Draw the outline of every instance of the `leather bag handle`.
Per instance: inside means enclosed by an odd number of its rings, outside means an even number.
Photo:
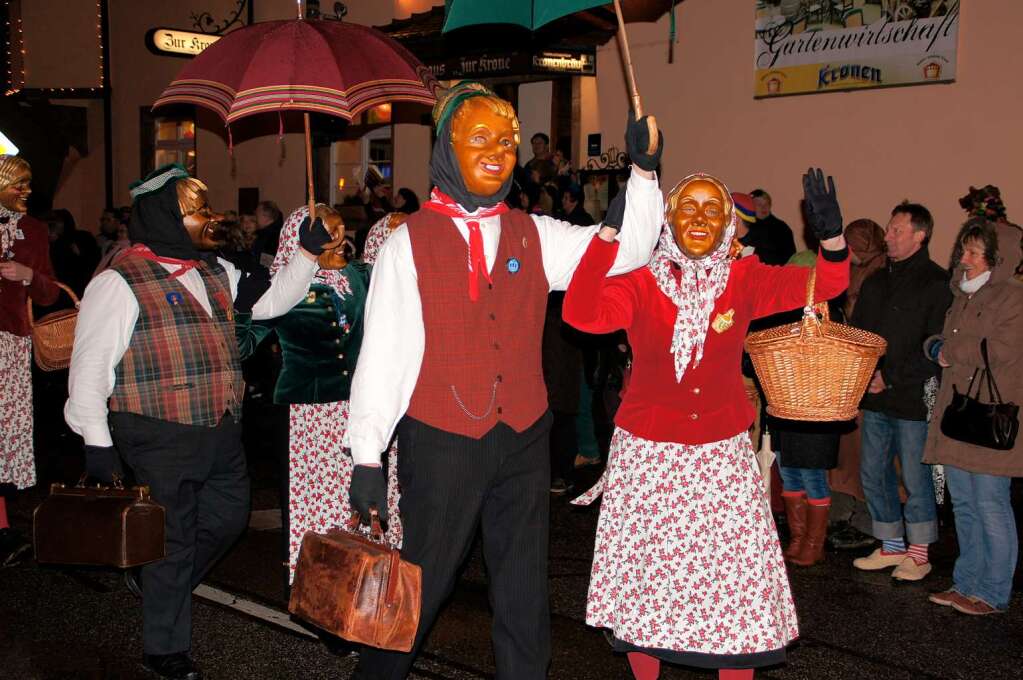
[[[375,541],[382,542],[384,537],[384,533],[378,511],[374,507],[370,511],[370,538]],[[359,525],[363,522],[359,511],[353,510],[347,525],[347,530],[352,533],[357,533]]]
[[[984,371],[987,377],[987,383],[989,391],[989,398],[995,403],[1002,404],[1003,402],[990,366],[987,348],[987,339],[986,337],[981,340],[980,347],[982,356],[984,363]],[[979,396],[979,388],[978,390],[978,398]]]

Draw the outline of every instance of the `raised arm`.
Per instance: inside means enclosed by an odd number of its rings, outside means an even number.
[[[621,244],[613,240],[614,234],[612,228],[604,227],[600,235],[592,239],[574,274],[567,290],[563,306],[563,317],[566,322],[579,330],[592,333],[606,333],[630,327],[638,300],[633,283],[632,277],[607,278]]]

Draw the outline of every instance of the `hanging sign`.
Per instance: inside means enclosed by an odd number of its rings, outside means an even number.
[[[145,38],[146,45],[151,51],[158,54],[178,56],[195,56],[214,43],[223,36],[192,32],[168,28],[155,28],[148,31]]]
[[[754,68],[755,97],[761,97],[955,81],[960,0],[879,0],[873,3],[820,0],[813,2],[802,0],[754,0],[756,7]]]

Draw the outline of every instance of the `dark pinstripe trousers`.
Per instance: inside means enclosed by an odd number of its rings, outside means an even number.
[[[422,606],[420,623],[413,651],[407,654],[364,648],[354,678],[365,680],[404,680],[441,608],[455,586],[459,569],[468,555],[477,527],[481,527],[493,617],[492,636],[498,680],[538,680],[546,677],[550,658],[550,629],[547,573],[548,555],[550,466],[548,441],[552,418],[549,412],[520,434],[500,423],[478,440],[436,429],[406,416],[398,426],[398,475],[402,493],[400,510],[404,527],[403,558],[422,567]]]

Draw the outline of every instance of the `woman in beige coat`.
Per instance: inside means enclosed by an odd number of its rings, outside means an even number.
[[[991,223],[982,218],[970,218],[959,232],[952,258],[953,274],[950,285],[955,299],[948,310],[942,336],[934,336],[925,343],[925,352],[944,368],[923,462],[943,464],[953,504],[960,551],[954,570],[951,589],[930,595],[930,601],[973,616],[997,613],[1008,607],[1019,544],[1010,499],[1010,477],[1023,475],[1023,439],[1017,438],[1014,449],[1002,451],[969,444],[946,437],[940,430],[941,416],[952,400],[953,388],[976,394],[971,382],[975,373],[979,381],[984,364],[979,346],[986,337],[991,370],[1003,401],[1023,404],[1023,355],[1018,348],[1023,337],[1023,285],[1012,276],[1021,259],[1021,230],[1011,225]],[[979,399],[991,402],[984,380]]]

